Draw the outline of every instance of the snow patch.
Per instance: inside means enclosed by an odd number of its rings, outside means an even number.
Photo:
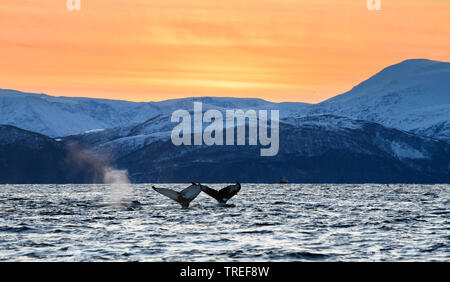
[[[84,131],[83,134],[87,134],[92,133],[101,132],[105,130],[104,128],[100,129],[95,129]]]

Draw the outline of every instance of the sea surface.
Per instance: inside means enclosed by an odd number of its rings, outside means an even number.
[[[450,185],[387,185],[365,184],[361,185],[307,184],[243,184],[241,192],[229,201],[230,207],[219,207],[212,198],[202,193],[192,202],[190,209],[182,209],[179,204],[152,190],[150,184],[124,186],[125,194],[116,193],[118,188],[113,185],[0,185],[0,261],[252,261],[450,261]],[[188,186],[180,184],[161,184],[156,186],[180,190]],[[142,205],[128,204],[132,200],[139,201]],[[211,188],[220,188],[226,185],[214,184]]]

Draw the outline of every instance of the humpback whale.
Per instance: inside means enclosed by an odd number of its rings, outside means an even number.
[[[109,202],[93,205],[91,206],[97,208],[113,207],[118,208],[124,208],[131,211],[132,210],[136,210],[141,209],[143,205],[147,205],[135,200],[131,201],[127,201],[115,202]],[[90,205],[86,203],[77,203],[76,206],[81,207],[89,208],[91,205]]]
[[[191,185],[180,192],[175,191],[171,189],[163,188],[157,188],[153,186],[152,187],[154,190],[168,197],[173,200],[178,202],[183,208],[188,208],[191,201],[195,199],[199,194],[201,191],[201,187],[200,185],[193,182],[192,181],[192,185]]]
[[[208,186],[200,184],[201,190],[218,201],[220,204],[224,204],[231,198],[239,192],[241,188],[241,184],[238,182],[234,185],[230,185],[221,189],[218,191],[208,187]]]

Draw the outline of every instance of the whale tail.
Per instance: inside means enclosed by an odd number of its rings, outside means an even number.
[[[221,199],[218,191],[211,188],[205,185],[200,184],[201,188],[202,191],[208,195],[215,199],[220,203],[221,203]]]
[[[235,195],[239,192],[241,188],[241,184],[238,182],[234,185],[230,185],[226,187],[225,187],[218,191],[211,188],[205,185],[199,184],[201,188],[201,190],[210,196],[218,201],[219,203],[224,204]]]
[[[188,208],[191,201],[195,199],[201,191],[201,189],[200,185],[193,183],[193,184],[186,188],[180,192],[175,191],[171,189],[165,188],[158,188],[154,186],[152,186],[153,189],[163,195],[177,202],[184,208]]]

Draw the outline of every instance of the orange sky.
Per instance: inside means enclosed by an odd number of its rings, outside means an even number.
[[[80,96],[141,101],[153,101],[190,96],[218,96],[257,97],[273,101],[291,101],[318,102],[346,91],[385,67],[409,58],[425,58],[450,62],[450,0],[382,0],[382,11],[368,11],[365,0],[140,0],[81,0],[82,11],[67,11],[66,0],[0,0],[0,88],[45,93],[57,96]]]

